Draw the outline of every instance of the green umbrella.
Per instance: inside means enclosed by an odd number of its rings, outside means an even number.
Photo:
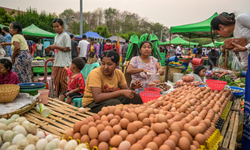
[[[138,56],[139,54],[139,46],[138,48],[139,39],[137,35],[132,35],[129,41],[130,41],[126,57],[129,62],[131,58],[135,56]]]

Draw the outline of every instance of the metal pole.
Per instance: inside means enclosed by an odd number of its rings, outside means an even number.
[[[67,24],[67,20],[65,16],[64,18],[64,29],[66,32]]]
[[[161,43],[162,41],[162,29],[161,31]]]
[[[80,0],[80,35],[84,34],[83,33],[83,18],[82,5],[82,0]]]

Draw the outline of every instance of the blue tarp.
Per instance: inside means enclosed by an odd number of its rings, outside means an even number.
[[[87,32],[83,34],[83,35],[87,35],[86,36],[91,38],[95,38],[99,39],[100,37],[100,35],[98,33],[90,31]],[[101,37],[101,39],[106,39],[103,37]],[[81,36],[82,36],[82,35],[81,35]]]
[[[67,31],[64,31],[69,35],[74,35],[76,41],[77,40],[82,40],[82,36],[77,36]]]

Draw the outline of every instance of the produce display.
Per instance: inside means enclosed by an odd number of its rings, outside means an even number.
[[[226,85],[240,87],[242,88],[245,88],[245,78],[238,78],[234,80],[228,75],[226,75],[222,77],[217,80],[225,81],[229,84]]]
[[[167,91],[172,87],[164,83],[159,83],[161,84],[157,84],[157,86],[155,87],[160,88],[164,91]]]
[[[197,86],[201,85],[200,81],[194,81],[194,76],[188,76],[186,75],[182,77],[182,80],[176,82],[175,86],[177,87],[186,86],[184,85],[191,86]]]
[[[122,105],[103,107],[101,111],[92,116],[88,116],[84,119],[75,123],[72,130],[68,130],[65,135],[66,140],[71,139],[79,140],[83,143],[89,143],[90,149],[97,148],[100,150],[107,150],[110,146],[112,150],[142,150],[147,148],[153,150],[198,150],[212,134],[216,130],[215,125],[227,103],[233,96],[229,90],[217,91],[213,91],[207,87],[194,87],[185,85],[175,90],[168,94],[157,99],[141,105],[135,105],[131,104],[127,105]]]
[[[20,117],[19,115],[15,114],[9,119],[1,118],[0,121],[0,150],[88,150],[88,146],[87,145],[83,143],[78,145],[78,142],[75,140],[71,140],[68,142],[65,140],[61,140],[58,138],[56,138],[52,135],[46,135],[43,131],[39,131],[35,125],[31,123],[24,117]]]

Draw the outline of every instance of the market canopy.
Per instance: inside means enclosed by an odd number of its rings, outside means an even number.
[[[69,35],[74,35],[75,40],[82,40],[82,37],[78,35],[75,35],[65,30],[64,32],[65,32]]]
[[[0,24],[1,29],[2,28],[5,27],[9,27],[2,24]]]
[[[189,41],[187,41],[178,36],[179,37],[175,37],[177,38],[171,40],[171,44],[176,44],[189,45],[190,44],[192,46],[200,44],[198,43],[190,42],[189,44]],[[158,45],[169,45],[170,43],[170,41],[166,41],[168,42],[163,42]]]
[[[101,36],[97,33],[95,32],[89,31],[83,34],[84,35],[85,35],[89,38],[95,38],[99,39],[100,37]],[[106,39],[103,37],[101,37],[101,39]],[[82,36],[82,35],[81,34],[81,36]]]
[[[118,41],[118,37],[119,37],[119,42],[125,43],[127,41],[121,37],[118,36],[112,36],[106,39],[110,39],[112,41],[116,41],[117,42]]]
[[[219,42],[215,41],[215,43],[216,47],[222,45],[224,45],[224,42]],[[215,47],[213,43],[212,41],[212,43],[204,45],[202,45],[202,47],[206,47],[210,46],[211,47]]]
[[[23,34],[26,35],[34,36],[45,37],[50,37],[52,38],[56,36],[56,34],[54,33],[49,32],[42,29],[38,27],[33,24],[23,29]]]
[[[185,36],[194,38],[195,37],[208,37],[212,36],[210,34],[211,28],[210,24],[213,18],[219,15],[218,14],[217,12],[214,14],[209,18],[201,22],[190,24],[182,25],[178,26],[174,26],[170,28],[170,33],[173,34],[177,34]]]

